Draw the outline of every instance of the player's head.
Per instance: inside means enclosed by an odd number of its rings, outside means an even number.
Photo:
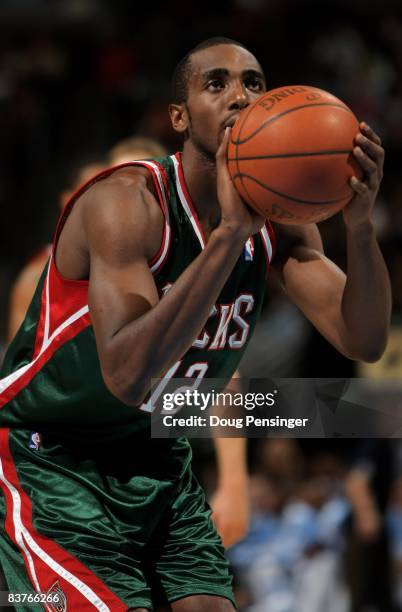
[[[125,162],[133,160],[146,159],[165,156],[167,154],[165,149],[160,143],[153,139],[141,136],[133,136],[118,142],[110,151],[109,156],[109,161],[112,166],[121,164]]]
[[[179,132],[206,156],[212,158],[216,151],[226,126],[232,126],[240,111],[265,91],[265,78],[259,63],[253,54],[239,42],[224,38],[211,38],[194,47],[177,65],[174,72],[172,85],[173,93],[173,102],[169,108],[173,128]]]

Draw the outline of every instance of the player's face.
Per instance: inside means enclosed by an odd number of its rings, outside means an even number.
[[[241,111],[265,91],[265,80],[260,66],[255,57],[247,50],[237,46],[228,44],[222,44],[196,52],[191,58],[192,70],[188,86],[188,96],[186,107],[188,118],[188,134],[194,145],[206,154],[211,157],[215,154],[223,135],[225,127],[233,125]]]

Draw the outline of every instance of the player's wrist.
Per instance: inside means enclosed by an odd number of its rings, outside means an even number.
[[[348,217],[345,215],[344,219],[347,233],[354,239],[352,240],[358,240],[358,241],[370,239],[375,235],[375,231],[373,221],[369,218],[361,218],[355,219]]]
[[[237,473],[237,475],[230,475],[220,476],[218,482],[218,490],[223,491],[244,490],[244,489],[248,488],[249,482],[247,473],[241,474]]]
[[[232,245],[238,247],[240,252],[243,247],[245,242],[249,237],[249,233],[247,229],[242,225],[235,222],[228,222],[223,220],[218,226],[211,234],[211,238],[213,236],[215,240],[221,240]]]

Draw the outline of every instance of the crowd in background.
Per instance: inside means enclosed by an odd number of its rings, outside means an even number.
[[[245,377],[341,377],[362,376],[402,378],[402,172],[402,9],[397,2],[329,1],[323,5],[313,0],[225,0],[212,6],[173,0],[148,7],[130,1],[76,0],[70,3],[20,0],[0,3],[0,135],[3,145],[0,152],[0,220],[3,234],[0,243],[0,351],[6,347],[10,288],[22,267],[51,239],[57,217],[59,193],[66,187],[71,169],[90,159],[103,159],[116,142],[134,133],[156,139],[171,153],[181,146],[170,127],[167,111],[173,66],[188,49],[209,36],[224,35],[241,41],[255,53],[266,71],[268,87],[295,84],[313,84],[337,95],[380,134],[386,149],[385,174],[374,220],[391,277],[394,305],[390,347],[380,362],[366,368],[342,358],[311,327],[274,285],[267,298],[261,321],[241,369]],[[398,440],[269,440],[249,441],[252,515],[249,536],[229,552],[235,576],[237,596],[241,609],[251,612],[389,612],[402,608],[402,446]],[[340,214],[321,225],[326,251],[341,267],[345,267],[345,245]],[[196,468],[208,491],[213,490],[214,472],[210,447],[195,444]]]
[[[240,609],[244,612],[395,612],[402,610],[402,487],[401,470],[402,446],[399,440],[340,440],[304,440],[273,438],[249,441],[249,449],[251,522],[247,537],[228,551],[235,579],[236,593]],[[195,467],[207,490],[213,492],[216,478],[211,450],[195,442]]]
[[[67,3],[56,0],[3,0],[0,4],[0,132],[2,144],[0,155],[0,220],[3,231],[0,247],[0,338],[4,339],[8,289],[16,273],[36,248],[49,240],[58,213],[55,199],[68,169],[81,156],[103,153],[117,141],[133,133],[140,133],[160,141],[172,152],[180,145],[171,128],[166,110],[170,94],[170,78],[174,65],[188,49],[209,36],[224,35],[240,40],[256,54],[265,69],[268,87],[304,83],[326,88],[340,97],[381,135],[387,150],[385,176],[377,212],[377,223],[392,275],[396,312],[402,308],[400,254],[397,249],[402,224],[400,206],[402,187],[399,166],[402,144],[402,24],[400,3],[391,0],[367,3],[360,1],[332,0],[328,2],[281,0],[229,0],[203,5],[175,0],[167,4],[155,2],[151,7],[125,0],[114,3],[104,0],[77,0]],[[333,232],[327,224],[331,252],[343,253],[338,228]]]

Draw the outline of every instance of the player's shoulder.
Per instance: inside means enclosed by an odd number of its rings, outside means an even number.
[[[113,246],[128,249],[128,245],[143,244],[146,250],[152,250],[160,235],[163,231],[164,223],[164,216],[159,203],[150,187],[149,171],[145,168],[136,166],[126,166],[117,169],[101,180],[92,185],[90,189],[81,196],[80,211],[83,230],[89,244],[102,241],[105,249]]]
[[[143,215],[158,215],[162,213],[154,191],[152,176],[147,168],[133,165],[117,168],[93,184],[80,198],[83,215],[100,218],[104,215],[117,218],[121,215],[128,221],[132,218],[133,211],[137,219]]]
[[[102,195],[105,191],[110,192],[114,191],[120,195],[126,192],[131,195],[133,189],[150,189],[153,193],[153,184],[151,172],[144,166],[134,164],[108,169],[106,177],[95,183],[92,188],[92,195]]]

